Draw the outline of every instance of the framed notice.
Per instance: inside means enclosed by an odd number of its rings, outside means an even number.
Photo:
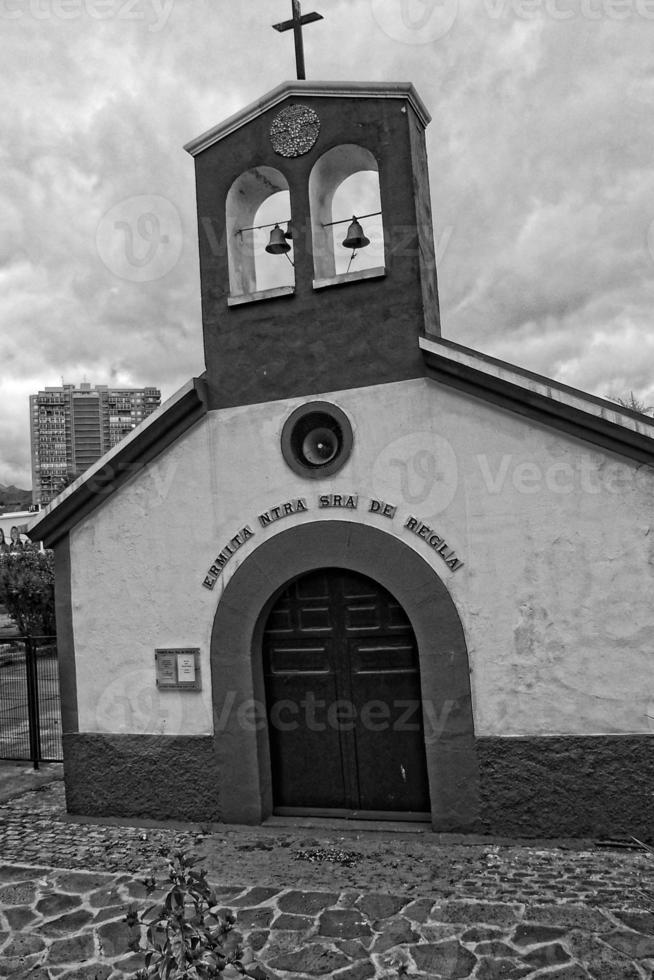
[[[161,690],[201,690],[200,653],[199,648],[169,648],[169,649],[155,649],[156,679],[157,687]]]

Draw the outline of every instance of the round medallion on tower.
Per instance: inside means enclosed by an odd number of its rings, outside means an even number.
[[[320,131],[320,121],[316,112],[307,106],[299,104],[294,104],[282,109],[275,117],[270,128],[270,138],[273,149],[278,155],[289,158],[300,156],[310,151],[316,142]]]

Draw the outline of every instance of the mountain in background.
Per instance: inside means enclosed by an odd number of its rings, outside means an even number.
[[[0,512],[6,512],[27,510],[32,502],[32,495],[31,490],[26,490],[18,488],[13,485],[7,486],[0,484]]]

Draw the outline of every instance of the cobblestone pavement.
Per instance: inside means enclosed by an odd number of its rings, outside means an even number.
[[[0,976],[20,980],[116,980],[130,976],[143,962],[141,954],[128,951],[140,935],[123,921],[129,904],[150,905],[141,880],[152,866],[161,865],[162,846],[198,851],[225,908],[235,912],[237,932],[269,976],[282,980],[323,977],[338,980],[393,980],[404,977],[492,980],[633,980],[654,977],[654,856],[645,852],[511,846],[446,844],[430,834],[367,833],[283,827],[224,828],[208,833],[70,823],[65,819],[61,784],[56,783],[0,805]]]

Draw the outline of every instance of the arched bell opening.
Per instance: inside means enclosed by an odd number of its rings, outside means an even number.
[[[229,189],[226,202],[226,214],[230,291],[230,298],[244,297],[280,288],[290,290],[294,287],[293,240],[285,235],[291,216],[290,196],[288,182],[281,172],[271,167],[261,166],[242,173]]]
[[[314,268],[316,281],[329,280],[349,272],[355,274],[364,270],[384,268],[384,238],[379,179],[379,168],[375,156],[366,148],[353,144],[341,144],[324,153],[313,167],[309,180]],[[348,247],[343,245],[343,240],[357,241],[361,244]],[[355,216],[364,235],[351,225]]]

